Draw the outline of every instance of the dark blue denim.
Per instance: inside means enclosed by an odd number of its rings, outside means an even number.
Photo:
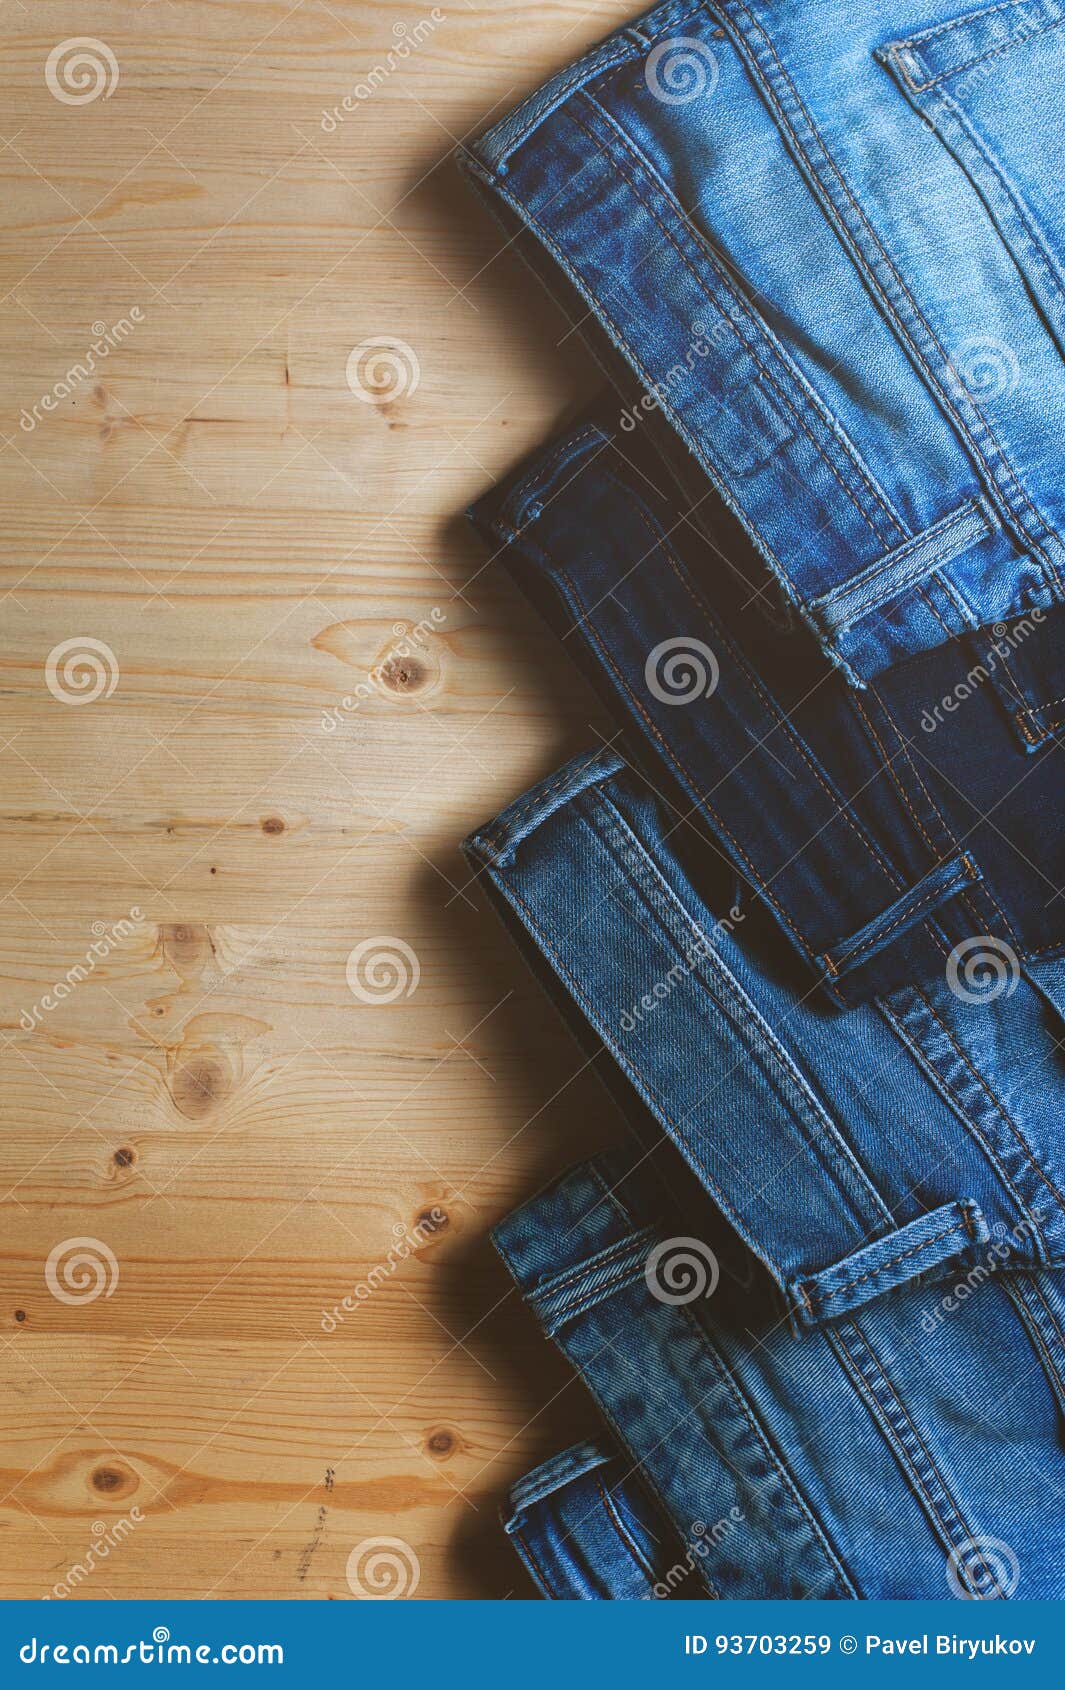
[[[658,1498],[685,1550],[675,1562],[718,1596],[910,1597],[961,1594],[1059,1596],[1065,1467],[1062,1458],[1065,1346],[1062,1027],[1045,982],[1023,972],[1007,995],[967,1002],[942,982],[843,1010],[810,990],[757,899],[740,899],[699,829],[677,818],[612,752],[577,759],[471,838],[466,848],[506,921],[598,1068],[637,1149],[568,1175],[498,1228],[497,1242],[534,1312],[585,1378],[630,1463]],[[551,1516],[553,1564],[574,1525]],[[601,1591],[623,1575],[599,1571]]]
[[[667,0],[561,72],[468,150],[466,169],[625,391],[634,423],[652,406],[694,506],[712,486],[752,540],[760,590],[805,624],[855,684],[951,637],[1063,602],[1065,490],[1060,471],[1065,424],[1065,151],[1060,115],[1065,89],[1064,0],[999,0],[973,11],[960,0],[887,0],[857,6],[844,0]]]
[[[527,462],[470,513],[499,558],[557,632],[626,730],[621,747],[682,815],[697,814],[703,831],[765,902],[785,936],[835,1001],[850,1004],[909,983],[962,971],[1045,969],[1053,991],[1065,938],[1064,746],[1058,723],[1065,692],[1065,611],[1032,611],[1018,622],[940,644],[855,689],[804,625],[783,627],[764,617],[753,582],[754,548],[713,492],[703,496],[700,527],[681,512],[662,461],[640,432],[624,433],[614,403]]]

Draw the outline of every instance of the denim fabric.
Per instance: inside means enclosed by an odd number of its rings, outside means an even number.
[[[752,539],[761,592],[807,624],[827,655],[855,684],[956,635],[1063,601],[1065,494],[1059,448],[1065,432],[1065,149],[1060,114],[1065,87],[1064,0],[1010,0],[967,11],[960,0],[883,0],[861,7],[838,0],[667,0],[562,72],[468,150],[465,168],[633,402],[637,423],[650,400],[694,505],[712,485]]]
[[[943,986],[902,989],[880,1003],[839,1010],[812,996],[757,900],[735,902],[716,853],[612,753],[573,762],[475,835],[466,846],[511,929],[591,1054],[639,1148],[569,1175],[498,1228],[497,1242],[535,1312],[587,1381],[615,1433],[690,1549],[697,1522],[714,1524],[713,1553],[690,1567],[712,1596],[937,1596],[956,1578],[979,1594],[1063,1595],[1057,1548],[1063,1522],[1062,1408],[1065,1404],[1065,1227],[1061,1127],[1065,1082],[1056,982],[1020,977],[1010,995],[970,1004]],[[662,1264],[670,1250],[711,1272],[691,1297]]]
[[[654,1598],[705,1599],[706,1585],[692,1577],[689,1559],[673,1529],[650,1498],[627,1458],[605,1444],[588,1442],[561,1453],[525,1476],[511,1490],[504,1518],[505,1529],[539,1590],[550,1599],[631,1600]]]
[[[1002,968],[1009,977],[1046,962],[1048,990],[1054,987],[1053,954],[1065,947],[1065,830],[1062,825],[1065,749],[1059,729],[1065,688],[1065,610],[1040,612],[983,634],[954,639],[888,670],[862,690],[850,686],[807,629],[775,627],[759,610],[753,546],[713,494],[703,497],[700,529],[678,512],[660,457],[640,434],[622,431],[615,402],[532,458],[475,506],[471,515],[502,561],[582,665],[626,731],[625,749],[682,815],[697,814],[702,828],[770,909],[781,930],[836,1002],[855,1003],[909,983]]]

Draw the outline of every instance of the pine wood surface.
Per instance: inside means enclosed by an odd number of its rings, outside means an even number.
[[[460,519],[467,501],[586,402],[597,377],[455,170],[454,147],[630,13],[615,0],[450,0],[438,10],[391,0],[158,0],[6,7],[0,265],[4,370],[0,496],[0,764],[0,1194],[0,1595],[85,1597],[351,1598],[351,1552],[384,1535],[407,1545],[417,1598],[530,1595],[495,1520],[508,1481],[592,1425],[590,1406],[536,1332],[487,1243],[490,1226],[552,1173],[606,1141],[611,1126],[596,1082],[510,946],[458,853],[460,838],[605,728],[582,683]],[[418,961],[416,989],[389,1002],[353,996],[346,968],[353,947],[381,936],[401,939]],[[382,405],[349,386],[348,354],[372,336],[412,349],[419,381]],[[93,99],[59,98],[52,50],[87,31],[113,55],[118,80]],[[96,653],[101,694],[90,702],[53,656],[69,640]],[[131,323],[91,372],[42,407],[94,340]],[[388,72],[330,131],[321,121],[377,65]],[[377,1270],[371,1293],[329,1331],[328,1314]],[[63,1277],[86,1238],[103,1279]],[[45,1009],[40,1001],[80,963],[86,975]],[[87,1575],[67,1575],[133,1517]],[[388,1251],[422,1224],[414,1249],[387,1271]]]

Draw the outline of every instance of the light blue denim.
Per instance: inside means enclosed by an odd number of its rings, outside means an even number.
[[[497,1243],[539,1320],[583,1375],[629,1461],[618,1479],[650,1489],[672,1525],[650,1594],[671,1551],[710,1595],[748,1597],[1062,1596],[1065,1213],[1062,1122],[1065,1115],[1061,964],[1026,973],[1000,997],[971,1003],[940,981],[851,1008],[832,1007],[810,989],[759,900],[741,894],[693,820],[682,821],[612,751],[577,759],[473,836],[466,848],[511,930],[593,1061],[637,1147],[567,1175],[498,1228]],[[670,1253],[714,1268],[694,1296],[666,1297],[650,1266]],[[549,1535],[554,1582],[569,1527],[555,1515]],[[597,1528],[579,1541],[618,1544],[593,1497]],[[525,1546],[548,1557],[543,1533],[525,1532]],[[621,1575],[600,1569],[600,1593]]]
[[[831,659],[858,685],[894,663],[963,632],[1063,602],[1065,535],[1065,278],[1065,0],[1007,0],[972,10],[955,0],[668,0],[565,69],[469,149],[465,167],[620,386],[632,427],[654,427],[670,451],[691,506],[713,486],[750,534],[764,569],[763,597],[809,624]]]

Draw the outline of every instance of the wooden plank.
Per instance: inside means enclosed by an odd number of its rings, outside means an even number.
[[[456,173],[455,144],[627,16],[617,0],[449,7],[430,30],[420,4],[228,0],[95,8],[91,26],[118,66],[111,94],[82,103],[56,98],[48,55],[87,27],[78,7],[57,4],[8,13],[0,257],[0,598],[3,604],[0,758],[0,1264],[0,1595],[350,1598],[349,1555],[365,1539],[401,1537],[419,1597],[529,1594],[495,1523],[499,1498],[515,1475],[595,1424],[589,1402],[527,1318],[486,1237],[492,1224],[559,1168],[610,1139],[611,1115],[596,1082],[488,911],[457,848],[461,837],[606,726],[581,681],[460,520],[469,499],[588,400],[599,379]],[[355,945],[397,937],[417,960],[417,988],[387,1004],[353,996],[346,964]],[[383,407],[360,400],[346,377],[352,348],[376,335],[410,347],[408,391]],[[328,115],[384,63],[377,91],[333,122]],[[63,669],[64,643],[97,667]]]

